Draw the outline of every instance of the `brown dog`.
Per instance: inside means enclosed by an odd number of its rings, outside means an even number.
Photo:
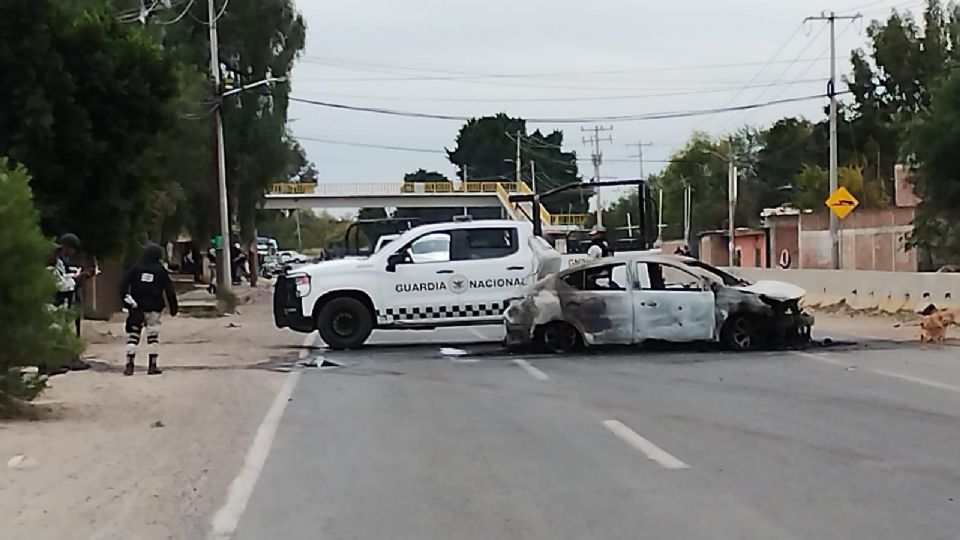
[[[920,339],[921,343],[941,343],[945,341],[947,328],[951,325],[955,325],[960,326],[960,309],[941,309],[930,312],[921,319],[920,328]]]

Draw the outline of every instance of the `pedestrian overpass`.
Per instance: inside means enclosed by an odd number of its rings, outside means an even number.
[[[501,208],[504,216],[517,220],[531,220],[533,203],[513,203],[509,201],[510,194],[531,194],[532,190],[525,182],[489,181],[468,181],[455,185],[449,182],[346,183],[276,183],[265,197],[263,208],[275,210],[304,209],[361,208]],[[551,214],[541,205],[540,212],[543,225],[548,230],[564,231],[581,228],[588,218],[588,214]]]

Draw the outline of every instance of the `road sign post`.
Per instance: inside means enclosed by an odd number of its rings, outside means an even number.
[[[842,242],[842,221],[859,206],[859,202],[857,198],[844,187],[841,186],[828,197],[825,204],[839,220],[838,232],[837,265],[836,269],[842,269],[842,260],[841,251],[839,247]]]
[[[853,210],[859,206],[859,201],[844,187],[840,187],[830,195],[830,197],[825,201],[825,205],[841,220],[845,219]]]

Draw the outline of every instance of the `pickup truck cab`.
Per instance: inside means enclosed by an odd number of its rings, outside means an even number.
[[[321,262],[292,269],[277,279],[274,297],[274,317],[277,326],[307,333],[318,330],[325,343],[333,349],[349,349],[361,347],[374,329],[432,329],[437,327],[500,324],[509,299],[521,296],[525,287],[560,269],[561,257],[546,241],[534,235],[530,223],[504,220],[426,224],[405,232],[368,257]]]

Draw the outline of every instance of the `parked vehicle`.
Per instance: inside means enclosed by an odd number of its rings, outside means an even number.
[[[310,257],[293,250],[279,251],[277,255],[281,265],[293,265],[306,264],[312,261]]]
[[[803,289],[786,283],[771,281],[751,283],[693,258],[655,254],[631,254],[586,262],[543,279],[525,295],[514,300],[504,314],[509,346],[537,345],[558,353],[568,352],[582,345],[630,345],[649,341],[688,342],[719,342],[727,348],[740,351],[772,346],[801,345],[809,340],[814,318],[800,308],[799,301],[805,293]]]
[[[333,349],[360,348],[374,328],[416,329],[483,324],[501,324],[507,299],[522,294],[523,289],[540,278],[560,269],[560,255],[541,238],[534,236],[531,223],[504,220],[426,224],[405,232],[369,257],[322,262],[293,269],[278,279],[275,290],[274,313],[277,326],[303,332],[319,331],[323,340]]]

